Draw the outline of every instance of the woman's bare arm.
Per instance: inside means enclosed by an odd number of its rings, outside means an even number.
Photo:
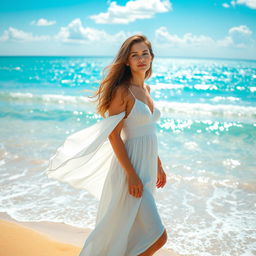
[[[121,165],[125,171],[127,176],[129,194],[135,197],[141,197],[143,190],[143,184],[132,164],[127,153],[124,143],[120,135],[123,126],[124,118],[113,130],[109,136],[109,140],[111,144],[115,154]],[[109,116],[117,114],[122,112],[126,110],[127,99],[124,95],[124,91],[122,87],[119,87],[116,92],[111,102],[109,109]]]
[[[135,171],[128,156],[125,146],[122,139],[121,138],[120,133],[123,126],[124,120],[124,118],[113,130],[109,136],[109,140],[113,148],[114,152],[118,159],[120,163],[126,172],[127,176],[135,173]],[[123,88],[119,87],[116,92],[115,95],[112,100],[109,109],[109,116],[110,116],[121,113],[121,112],[125,111],[126,107],[126,100],[124,97],[124,92]],[[122,102],[122,98],[123,100],[125,102]]]
[[[159,155],[158,157],[158,171],[161,167],[162,169],[162,165]]]
[[[157,177],[157,181],[156,185],[158,188],[163,187],[165,186],[166,182],[166,174],[162,167],[161,161],[158,155],[158,166]]]

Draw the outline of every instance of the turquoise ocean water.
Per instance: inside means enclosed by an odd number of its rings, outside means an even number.
[[[181,255],[222,255],[256,255],[256,95],[256,61],[208,59],[156,58],[153,65],[153,75],[147,82],[151,87],[151,96],[162,114],[157,126],[159,146],[159,154],[168,177],[166,186],[157,190],[156,200],[159,211],[168,232],[168,242],[165,247],[171,248]],[[6,212],[18,221],[45,221],[64,222],[73,226],[93,228],[97,209],[97,201],[86,191],[76,189],[68,185],[47,178],[44,173],[49,158],[63,142],[67,135],[91,125],[101,118],[95,114],[95,106],[86,97],[98,84],[104,67],[113,60],[109,57],[0,57],[0,207],[0,212]]]

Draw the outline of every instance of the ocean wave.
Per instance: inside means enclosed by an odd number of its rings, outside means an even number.
[[[237,97],[227,96],[229,97],[217,96],[211,99],[209,100],[213,102],[227,101],[234,102],[239,101],[241,100]]]
[[[256,122],[256,107],[252,106],[247,106],[231,104],[224,104],[196,103],[177,102],[163,101],[154,101],[155,106],[159,108],[162,114],[162,117],[174,117],[197,118],[203,117],[204,118],[223,118],[232,119],[237,121]],[[32,104],[52,105],[50,104],[67,105],[73,105],[81,109],[85,110],[93,110],[92,107],[95,108],[95,105],[90,98],[85,95],[71,95],[49,94],[39,94],[16,92],[0,92],[0,101],[17,103],[24,104],[28,103],[34,105]],[[236,97],[229,100],[232,102],[236,102],[237,101]],[[214,98],[213,102],[218,102],[220,98]]]
[[[7,101],[7,102],[15,100],[15,102],[22,103],[45,103],[62,104],[66,103],[73,104],[80,104],[89,103],[89,98],[85,96],[74,96],[70,95],[50,94],[45,94],[39,95],[41,94],[35,94],[27,92],[28,93],[14,92],[0,92],[0,100],[3,101]]]
[[[176,185],[181,184],[181,183],[185,185],[191,186],[198,189],[207,187],[216,188],[222,188],[239,189],[243,191],[245,191],[255,193],[256,191],[256,185],[255,181],[243,181],[240,179],[235,177],[231,177],[227,178],[217,179],[209,174],[208,172],[206,176],[187,176],[176,174],[171,174],[167,179]]]
[[[183,116],[191,118],[208,117],[206,118],[218,117],[230,119],[234,119],[237,121],[245,121],[256,122],[256,107],[251,106],[247,106],[228,104],[220,104],[198,103],[184,103],[176,102],[160,101],[154,102],[159,108],[164,116],[173,116],[177,117],[179,116]]]

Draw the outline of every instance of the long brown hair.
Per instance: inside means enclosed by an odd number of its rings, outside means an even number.
[[[117,89],[120,86],[126,85],[126,89],[128,89],[128,84],[131,78],[131,72],[130,67],[126,65],[131,47],[136,43],[144,42],[147,46],[149,50],[153,61],[154,55],[152,49],[151,43],[144,35],[136,34],[126,39],[119,50],[115,58],[111,64],[104,68],[103,73],[103,79],[100,83],[100,85],[94,95],[89,98],[97,97],[98,98],[94,101],[98,101],[97,108],[96,112],[105,118],[105,113],[108,109],[110,105],[112,97],[114,96]],[[151,66],[146,72],[145,79],[147,79],[151,76],[152,72],[152,61]],[[104,74],[107,70],[107,74],[105,76]]]

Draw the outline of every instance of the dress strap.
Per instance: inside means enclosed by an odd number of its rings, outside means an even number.
[[[129,90],[135,99],[136,99],[136,98],[132,92],[128,86],[128,88]]]

